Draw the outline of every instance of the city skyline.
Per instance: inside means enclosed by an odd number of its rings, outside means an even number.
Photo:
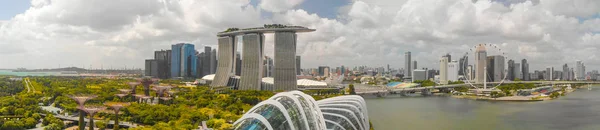
[[[484,43],[498,44],[507,50],[507,55],[513,60],[528,59],[531,70],[540,70],[550,66],[557,68],[566,63],[573,67],[577,60],[585,61],[588,70],[600,69],[599,52],[594,50],[600,40],[598,1],[476,1],[420,1],[414,0],[389,2],[383,1],[338,1],[327,3],[309,0],[303,1],[286,1],[278,4],[268,0],[260,1],[241,1],[213,2],[190,2],[186,4],[175,2],[169,4],[148,2],[130,9],[130,13],[105,13],[110,15],[104,17],[92,11],[116,6],[139,5],[137,1],[125,2],[113,2],[107,5],[97,6],[86,1],[72,4],[82,4],[78,6],[60,2],[46,2],[34,1],[30,3],[30,7],[22,9],[6,17],[1,18],[0,45],[0,58],[11,62],[0,65],[0,68],[57,68],[71,65],[96,68],[112,66],[114,68],[133,67],[141,68],[145,65],[135,59],[149,59],[153,58],[149,53],[168,47],[172,44],[181,42],[216,48],[217,44],[214,34],[229,27],[251,27],[272,23],[296,25],[319,29],[312,34],[299,34],[297,54],[303,58],[302,65],[305,69],[322,65],[333,66],[357,66],[361,65],[374,66],[383,66],[390,64],[391,68],[402,68],[404,61],[390,59],[402,59],[405,52],[412,51],[412,59],[418,59],[420,68],[436,68],[440,56],[448,53],[457,57],[468,50],[469,46]],[[266,35],[265,50],[273,50],[273,35]],[[163,21],[171,18],[192,19],[198,21]],[[168,8],[167,12],[183,13],[180,17],[159,12]],[[536,16],[538,19],[523,19],[516,13],[526,16]],[[56,9],[68,6],[81,8],[64,8],[65,16]],[[311,9],[312,4],[331,8]],[[449,13],[437,13],[425,7],[436,8],[440,11]],[[273,51],[265,51],[265,55],[273,57]],[[45,30],[36,32],[25,32],[20,30]],[[561,5],[576,5],[581,7],[568,6],[557,9]],[[82,8],[89,8],[91,11],[78,11]],[[11,1],[1,4],[6,5],[15,4]],[[178,8],[188,10],[184,12],[177,12]],[[193,8],[206,6],[207,10]],[[567,11],[582,8],[590,10]],[[209,15],[219,16],[208,19]],[[306,19],[304,22],[293,19]],[[398,5],[393,7],[385,5]]]

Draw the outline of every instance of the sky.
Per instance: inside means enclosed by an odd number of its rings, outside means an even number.
[[[548,67],[560,68],[564,63],[572,67],[578,59],[586,64],[587,70],[600,69],[600,0],[594,0],[337,0],[30,0],[0,0],[0,68],[53,68],[71,66],[90,68],[109,67],[118,68],[127,67],[143,68],[144,60],[153,58],[153,51],[170,48],[171,43],[193,43],[200,52],[206,46],[216,47],[216,33],[231,27],[243,28],[256,27],[272,23],[303,26],[316,29],[318,31],[298,34],[297,54],[302,56],[302,68],[309,68],[323,65],[332,66],[353,66],[364,65],[374,67],[383,67],[389,65],[393,68],[404,68],[404,52],[412,51],[412,59],[417,61],[420,68],[424,67],[438,69],[441,56],[448,53],[452,55],[454,60],[465,55],[471,57],[471,65],[473,53],[467,53],[478,44],[490,44],[498,46],[498,51],[489,48],[489,55],[505,54],[508,59],[513,59],[519,62],[523,59],[528,59],[531,71]],[[266,35],[265,51],[268,56],[273,56],[273,35]]]

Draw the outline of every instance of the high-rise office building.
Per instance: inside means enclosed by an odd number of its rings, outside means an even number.
[[[496,56],[488,56],[487,61],[487,67],[488,81],[497,82],[498,82],[504,79],[505,77],[505,62],[504,57],[499,55],[494,55]]]
[[[203,54],[202,60],[203,59],[201,63],[203,64],[201,66],[202,70],[202,74],[201,76],[212,74],[215,74],[212,71],[212,58],[211,60],[212,51],[211,47],[207,46],[205,46],[204,48],[204,52],[200,54],[202,55]]]
[[[468,64],[468,56],[463,56],[465,57],[460,58],[458,64],[459,62],[459,68],[458,75],[463,75],[464,77],[468,77],[464,75],[466,75],[466,72],[465,74]]]
[[[155,51],[154,60],[156,60],[157,64],[157,73],[156,78],[165,79],[170,78],[170,74],[171,56],[171,50],[163,50],[159,51]]]
[[[466,71],[465,70],[466,73],[464,77],[468,80],[473,80],[474,78],[473,73],[473,69],[472,65],[468,65]]]
[[[322,76],[326,77],[329,77],[330,73],[330,68],[324,68],[324,75]]]
[[[476,61],[475,68],[475,82],[478,83],[483,83],[486,77],[484,77],[484,73],[486,73],[485,67],[487,66],[487,54],[486,49],[484,44],[480,44],[476,47],[475,58],[475,63]]]
[[[298,75],[302,75],[301,72],[301,56],[296,56],[296,60],[295,58],[296,62],[296,74]]]
[[[440,60],[440,67],[439,78],[440,80],[439,84],[448,84],[448,74],[447,76],[448,68],[448,58],[445,56],[443,56]]]
[[[241,56],[239,52],[236,52],[236,62],[235,71],[235,75],[241,76],[242,64]]]
[[[529,65],[526,59],[522,59],[521,65],[521,69],[523,74],[522,80],[527,81],[529,81],[531,76],[530,75],[529,69]]]
[[[415,61],[417,60],[413,61],[413,70],[418,69],[417,65],[417,61]]]
[[[196,63],[197,58],[196,55],[196,51],[193,44],[185,43],[178,43],[180,44],[176,44],[172,45],[171,60],[171,76],[174,77],[178,77],[191,78],[196,77],[196,68],[197,70]]]
[[[547,67],[545,72],[544,75],[544,80],[554,80],[552,79],[553,73],[552,75],[553,69],[553,67]]]
[[[446,71],[447,75],[447,80],[450,81],[456,81],[460,80],[458,78],[459,65],[457,61],[452,61],[448,63],[447,72]]]
[[[437,75],[437,70],[431,69],[432,70],[427,70],[427,79],[426,77],[427,80],[434,79],[434,76]]]
[[[196,63],[197,76],[199,78],[201,78],[205,76],[204,73],[203,66],[204,62],[206,62],[204,58],[205,58],[205,53],[203,52],[197,52],[197,58],[196,62],[198,63]]]
[[[211,51],[210,60],[210,74],[214,74],[216,73],[217,63],[218,65],[217,55],[217,51],[218,50],[214,49]]]
[[[513,80],[519,79],[522,80],[521,76],[522,77],[521,67],[520,63],[514,63],[514,70],[513,75],[514,73],[514,78]]]
[[[412,76],[412,72],[413,68],[411,66],[412,61],[411,58],[411,52],[409,51],[410,52],[405,52],[405,74],[404,72],[405,76],[404,77],[410,78]]]
[[[157,60],[153,59],[148,59],[146,60],[145,61],[145,72],[144,74],[145,76],[158,77],[158,64]]]
[[[412,80],[413,82],[419,80],[427,80],[427,70],[421,69],[416,69],[414,70],[413,71],[413,75]]]
[[[507,64],[508,64],[507,73],[507,79],[513,81],[515,80],[516,76],[514,72],[515,72],[515,65],[514,60],[510,59]]]
[[[569,68],[567,64],[564,64],[562,67],[563,74],[562,79],[563,80],[569,80]]]
[[[330,67],[327,66],[319,66],[318,68],[318,72],[319,76],[324,76],[326,71],[325,69],[327,68],[328,71],[329,69],[328,68]]]
[[[274,65],[273,67],[273,59],[267,56],[264,56],[263,63],[264,64],[263,69],[264,67],[263,72],[263,77],[273,77],[272,75]]]
[[[451,62],[452,60],[451,56],[448,52],[447,54],[443,56],[447,57],[448,62]]]
[[[576,76],[576,80],[585,80],[585,67],[583,62],[581,61],[577,61],[576,64],[576,72],[575,70]]]

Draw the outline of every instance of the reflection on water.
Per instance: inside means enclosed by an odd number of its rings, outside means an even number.
[[[600,130],[600,87],[595,87],[592,90],[580,89],[556,100],[536,102],[495,102],[479,101],[438,96],[426,97],[372,98],[367,99],[369,115],[375,129],[388,130],[404,129],[435,130],[441,129],[446,130],[475,130],[479,129],[496,130],[516,129],[521,130],[562,130],[566,129],[595,130]]]

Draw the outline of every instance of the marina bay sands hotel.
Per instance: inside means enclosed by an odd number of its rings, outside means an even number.
[[[218,63],[216,73],[214,79],[209,86],[214,87],[227,86],[235,75],[236,50],[236,36],[242,35],[242,62],[238,88],[240,90],[261,90],[263,71],[263,65],[265,33],[274,33],[274,45],[275,49],[274,58],[273,90],[297,90],[296,64],[295,55],[296,57],[297,32],[311,32],[316,30],[298,26],[289,26],[275,24],[271,25],[265,25],[264,27],[241,29],[231,28],[226,31],[218,33]]]

